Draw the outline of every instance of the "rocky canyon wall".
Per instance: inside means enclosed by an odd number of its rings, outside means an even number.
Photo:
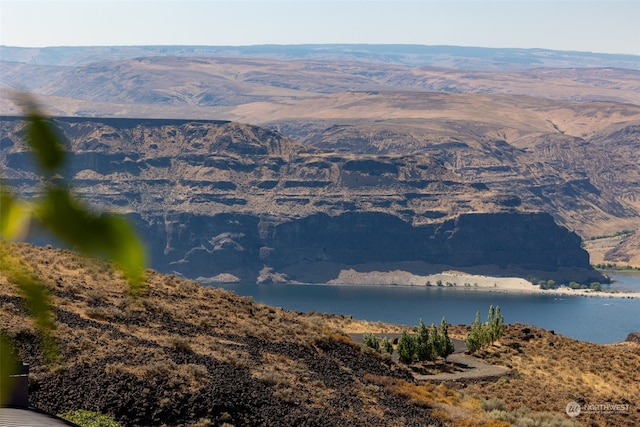
[[[54,121],[67,140],[70,157],[64,176],[82,198],[107,210],[130,216],[149,248],[153,269],[205,280],[254,280],[329,281],[344,267],[366,269],[374,265],[412,269],[447,268],[502,275],[536,276],[544,279],[589,281],[603,278],[591,268],[578,236],[557,225],[549,214],[531,211],[524,195],[493,191],[488,183],[467,181],[452,171],[438,157],[422,154],[397,156],[383,155],[362,155],[326,152],[292,141],[272,131],[237,123],[213,121],[59,118]],[[22,141],[26,121],[16,117],[4,117],[1,122],[2,144],[0,151],[5,186],[26,198],[36,197],[40,183]]]

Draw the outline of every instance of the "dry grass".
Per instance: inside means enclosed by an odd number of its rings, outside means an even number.
[[[563,415],[567,403],[575,401],[581,404],[630,404],[629,415],[595,413],[579,416],[578,421],[587,421],[592,425],[604,426],[613,425],[640,425],[640,409],[637,405],[640,390],[640,346],[630,344],[599,345],[563,337],[542,329],[518,325],[510,326],[501,342],[484,353],[485,360],[511,367],[518,373],[514,377],[497,382],[467,385],[466,392],[483,399],[497,397],[503,399],[508,409],[513,410],[521,406],[525,406],[535,411],[547,411]],[[523,328],[531,329],[531,334],[522,334]],[[531,339],[522,339],[528,335]],[[514,349],[518,344],[520,349]]]
[[[32,365],[32,376],[36,382],[55,372],[63,372],[77,366],[92,366],[108,360],[103,374],[114,377],[131,376],[151,385],[170,377],[163,387],[170,389],[174,397],[194,394],[211,382],[215,375],[199,363],[176,363],[176,354],[213,359],[250,372],[251,376],[271,388],[274,401],[324,410],[339,393],[329,386],[302,361],[280,353],[262,352],[259,358],[248,343],[262,340],[276,346],[294,343],[322,357],[321,350],[314,346],[321,340],[347,346],[360,355],[359,347],[329,320],[335,317],[318,314],[303,315],[256,303],[249,298],[239,297],[228,291],[201,286],[189,280],[148,272],[147,291],[144,297],[136,299],[126,295],[126,282],[110,267],[70,252],[15,245],[14,250],[28,261],[28,267],[40,277],[53,296],[55,306],[66,313],[88,321],[85,325],[72,326],[73,319],[58,323],[54,333],[60,342],[63,355],[61,365],[47,368],[36,364]],[[12,301],[4,299],[0,317],[3,331],[13,338],[25,332],[33,336],[35,330],[18,299]],[[354,398],[362,403],[360,408],[380,424],[384,423],[386,413],[379,404],[377,394],[356,378],[352,387]],[[15,288],[0,275],[0,298],[18,297]],[[355,409],[344,412],[343,417],[357,419],[362,415]],[[168,397],[159,403],[161,407],[171,405]],[[350,368],[340,365],[339,369],[350,372]]]
[[[252,369],[252,375],[257,378],[266,383],[274,386],[274,398],[290,403],[305,401],[311,402],[315,406],[322,407],[325,402],[335,397],[335,390],[327,387],[322,381],[315,379],[309,378],[309,369],[300,362],[292,359],[283,355],[265,353],[261,364]]]
[[[452,425],[464,426],[508,427],[509,423],[496,420],[488,416],[479,400],[472,398],[465,394],[442,385],[435,385],[430,383],[414,384],[406,381],[371,375],[367,375],[366,379],[374,384],[385,388],[392,394],[406,399],[418,405],[434,408],[433,414],[441,420]]]
[[[195,282],[172,276],[165,276],[148,271],[147,295],[137,300],[128,296],[126,283],[119,273],[106,263],[81,256],[71,252],[41,248],[20,244],[13,246],[13,251],[27,261],[29,267],[52,293],[54,306],[89,320],[108,326],[108,331],[92,327],[84,329],[81,337],[62,322],[53,333],[60,339],[68,342],[67,352],[82,357],[74,362],[90,363],[119,348],[130,348],[132,338],[154,343],[164,348],[213,356],[220,360],[244,366],[248,357],[246,346],[239,338],[256,337],[274,342],[284,341],[313,340],[324,335],[322,322],[279,309],[255,303],[249,298],[240,297],[224,290],[200,286]],[[2,328],[11,337],[23,332],[31,333],[35,331],[33,322],[18,303],[3,301],[0,316]],[[176,331],[162,330],[162,323],[135,322],[146,318],[148,313],[193,326],[176,336]],[[0,276],[0,296],[19,297],[17,289]],[[151,365],[164,359],[165,355],[161,353],[148,355]],[[129,338],[123,339],[119,333]]]

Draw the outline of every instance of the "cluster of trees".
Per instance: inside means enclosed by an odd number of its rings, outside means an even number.
[[[448,334],[448,325],[445,318],[443,318],[439,329],[433,324],[428,328],[421,319],[415,335],[410,334],[407,330],[403,330],[396,347],[400,361],[407,364],[417,361],[434,361],[440,357],[445,358],[454,352],[454,345]],[[504,335],[505,329],[505,322],[499,306],[490,305],[486,323],[482,323],[480,319],[480,312],[477,312],[470,332],[465,339],[465,343],[470,353],[474,353],[483,348],[492,344]],[[390,340],[385,336],[381,341],[373,333],[363,333],[363,344],[381,354],[393,354],[394,348]]]
[[[626,265],[621,265],[610,263],[598,263],[593,266],[597,269],[605,270],[603,269],[616,270],[640,270],[640,266],[635,267],[628,264]]]
[[[444,317],[441,322],[440,332],[433,323],[430,328],[426,327],[421,319],[415,335],[410,335],[407,330],[404,330],[398,342],[397,349],[400,361],[406,364],[411,363],[416,360],[421,361],[433,361],[440,357],[444,358],[453,353],[454,347],[452,342],[448,335],[448,325]]]
[[[378,339],[373,333],[363,333],[363,342],[367,347],[371,348],[379,353],[392,355],[393,351],[393,345],[391,341],[386,337],[383,338],[381,342]]]
[[[602,287],[600,283],[598,282],[591,282],[589,286],[572,281],[568,285],[569,288],[574,289],[591,289],[595,291],[601,291]]]
[[[488,317],[486,323],[481,323],[480,318],[480,313],[476,312],[476,317],[472,325],[471,332],[466,336],[465,343],[470,353],[474,353],[484,347],[490,345],[504,335],[505,327],[504,319],[501,314],[499,306],[490,305]]]
[[[407,364],[411,363],[415,360],[422,361],[433,361],[440,357],[444,358],[453,353],[454,347],[452,342],[448,335],[448,325],[443,317],[441,324],[441,333],[432,323],[431,328],[427,328],[421,319],[416,335],[412,336],[405,329],[398,342],[397,348],[400,361]]]
[[[560,285],[551,279],[547,280],[538,280],[536,277],[532,276],[527,279],[530,283],[534,285],[538,285],[541,289],[555,289]]]
[[[534,277],[530,277],[528,280],[533,284],[538,286],[542,289],[556,289],[561,285],[556,283],[554,280],[538,280]],[[600,282],[592,282],[588,285],[572,281],[567,286],[572,289],[591,289],[596,291],[600,291],[602,290]]]
[[[587,239],[592,241],[606,238],[617,237],[629,235],[635,233],[635,231],[631,230],[620,230],[622,231],[618,231],[613,234],[605,235],[593,236]]]
[[[441,322],[440,331],[433,323],[429,329],[421,319],[417,329],[417,333],[412,336],[407,330],[403,330],[402,334],[397,343],[397,349],[400,361],[406,364],[412,363],[414,361],[433,361],[440,357],[445,358],[454,352],[454,345],[448,335],[448,325],[444,317]],[[392,342],[385,336],[381,341],[372,333],[363,333],[363,343],[368,347],[382,354],[392,354],[394,350]]]

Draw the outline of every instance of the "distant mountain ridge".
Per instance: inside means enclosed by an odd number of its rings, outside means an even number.
[[[640,56],[624,54],[612,54],[542,49],[500,48],[434,45],[385,44],[378,45],[366,44],[304,44],[298,45],[207,46],[116,46],[28,48],[4,46],[0,46],[0,57],[3,61],[22,62],[35,65],[55,65],[76,66],[94,62],[109,60],[122,60],[154,56],[207,57],[247,57],[281,59],[306,59],[374,62],[412,66],[432,66],[466,70],[499,70],[504,71],[546,67],[578,68],[587,67],[610,67],[640,70]]]

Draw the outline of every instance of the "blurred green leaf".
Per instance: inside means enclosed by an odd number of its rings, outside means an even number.
[[[26,203],[18,201],[8,192],[3,189],[0,192],[0,240],[17,240],[25,237],[27,232],[30,216],[30,209]],[[0,181],[0,186],[2,185]]]
[[[41,224],[67,243],[90,255],[102,255],[107,257],[123,270],[129,282],[129,292],[135,296],[143,291],[145,282],[144,269],[146,258],[145,249],[127,221],[114,215],[96,215],[72,197],[69,191],[53,181],[52,177],[63,166],[65,159],[65,145],[63,139],[58,136],[55,127],[42,115],[29,95],[23,94],[20,98],[25,107],[29,120],[26,138],[38,162],[38,166],[46,179],[42,200],[32,205],[18,199],[0,187],[0,269],[10,282],[16,285],[23,296],[27,308],[35,322],[41,342],[42,355],[47,363],[54,363],[59,356],[53,335],[54,323],[49,294],[45,285],[32,273],[23,260],[11,254],[4,239],[18,239],[24,237],[32,216],[39,220]],[[8,338],[2,335],[0,339],[0,371],[6,372],[13,369],[13,355]],[[7,381],[0,383],[0,405],[6,395]]]
[[[32,148],[42,170],[47,173],[51,174],[63,165],[65,157],[64,145],[61,143],[60,138],[56,135],[55,128],[49,124],[48,120],[43,116],[32,106],[29,115],[29,125],[27,137],[27,141]]]
[[[77,201],[73,199],[67,190],[57,187],[50,187],[47,191],[46,195],[37,212],[40,222],[69,244],[83,252],[92,255],[101,255],[106,256],[116,263],[124,272],[134,292],[140,288],[144,280],[143,270],[146,258],[144,249],[131,227],[123,218],[107,214],[98,216],[91,213]]]

